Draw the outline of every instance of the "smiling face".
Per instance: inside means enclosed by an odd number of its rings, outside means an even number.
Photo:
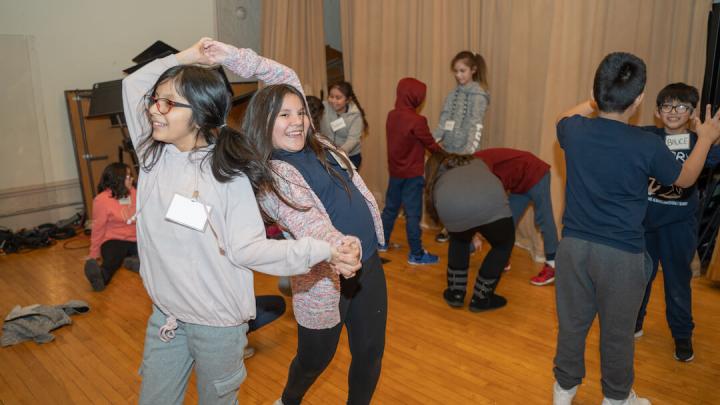
[[[289,93],[284,96],[281,109],[276,118],[274,123],[272,135],[272,143],[274,148],[292,152],[296,152],[302,150],[305,145],[306,137],[310,122],[306,113],[304,104],[300,98],[296,94]]]
[[[664,103],[656,109],[655,116],[662,121],[664,127],[667,133],[672,134],[686,133],[688,130],[690,120],[694,113],[693,107],[686,103],[681,102],[677,100],[672,100]],[[681,113],[677,111],[679,105],[685,106],[686,110]],[[669,112],[663,111],[663,109],[670,110]],[[669,109],[671,105],[673,109]]]
[[[461,59],[456,62],[453,67],[453,72],[457,82],[460,85],[464,85],[470,83],[473,79],[473,75],[476,71],[476,68],[471,68]]]
[[[148,107],[148,112],[152,125],[152,136],[155,140],[175,145],[181,151],[190,151],[196,144],[198,130],[197,126],[192,123],[192,109],[178,106],[174,106],[164,114],[160,113],[156,103],[151,102]],[[188,100],[179,95],[175,87],[174,79],[170,79],[157,86],[154,96],[159,99],[161,98],[184,104],[188,104]]]
[[[347,107],[349,100],[337,87],[333,87],[333,88],[329,90],[328,97],[328,101],[332,108],[339,114],[345,113],[347,111]]]

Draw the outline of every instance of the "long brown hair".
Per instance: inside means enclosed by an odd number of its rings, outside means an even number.
[[[461,51],[452,59],[450,67],[454,69],[456,62],[461,61],[471,69],[476,69],[472,76],[473,80],[479,83],[485,91],[489,90],[487,79],[487,66],[485,60],[479,53],[475,53],[468,51]]]
[[[441,169],[449,170],[457,167],[467,165],[476,158],[472,155],[449,154],[443,151],[438,151],[432,153],[426,162],[425,167],[425,182],[424,199],[426,212],[431,219],[437,223],[441,223],[435,206],[434,195],[434,189],[437,181],[440,176]]]
[[[282,108],[283,101],[286,95],[291,94],[296,95],[307,106],[302,93],[294,87],[284,84],[266,86],[254,95],[246,111],[241,131],[248,144],[254,145],[257,152],[256,158],[263,167],[270,167],[269,163],[274,149],[272,142],[272,134],[276,119]],[[344,154],[337,151],[329,140],[323,141],[322,137],[311,125],[306,136],[305,148],[310,148],[328,173],[339,181],[349,195],[351,190],[341,175],[331,168],[328,162],[328,153],[334,152],[344,167],[351,168],[351,164]],[[282,202],[296,210],[307,211],[311,207],[301,207],[291,201],[280,191],[276,182],[273,177],[268,178],[264,177],[256,184],[252,184],[258,198],[271,193],[276,195]],[[355,174],[349,169],[350,179]]]

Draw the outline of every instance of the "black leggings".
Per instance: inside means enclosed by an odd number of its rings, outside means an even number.
[[[486,279],[497,279],[508,262],[515,242],[515,229],[512,217],[508,217],[460,232],[449,232],[450,240],[448,250],[448,267],[455,270],[465,270],[469,268],[470,254],[470,244],[475,233],[480,233],[489,243],[491,248],[482,263],[478,275]]]
[[[136,242],[117,240],[108,240],[101,245],[101,251],[103,275],[106,283],[110,281],[114,274],[121,266],[125,258],[129,256],[138,256],[137,244]]]
[[[287,382],[282,395],[283,405],[295,405],[300,404],[306,392],[331,361],[336,351],[343,324],[347,327],[350,350],[352,358],[348,378],[349,388],[347,404],[369,404],[380,376],[382,359],[384,351],[387,314],[387,292],[383,266],[376,251],[370,258],[363,262],[362,267],[355,277],[347,280],[341,277],[341,290],[340,307],[341,323],[330,329],[311,329],[298,325],[298,347],[296,356],[291,363]]]

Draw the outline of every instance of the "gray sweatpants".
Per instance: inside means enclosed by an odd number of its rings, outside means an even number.
[[[607,398],[620,400],[628,398],[633,384],[634,326],[652,268],[650,258],[644,253],[630,253],[605,245],[574,238],[563,238],[560,242],[556,258],[556,301],[559,326],[554,372],[556,380],[562,388],[569,389],[581,383],[585,373],[584,357],[586,337],[597,313],[599,315],[600,327],[601,380],[603,393]]]

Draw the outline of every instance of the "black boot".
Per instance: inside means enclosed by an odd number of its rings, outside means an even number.
[[[481,312],[501,308],[507,304],[507,300],[503,297],[494,293],[495,290],[499,282],[499,278],[495,279],[484,279],[478,275],[475,285],[474,293],[469,306],[469,310],[473,312]]]
[[[465,299],[467,279],[468,269],[462,269],[458,270],[447,267],[447,280],[448,288],[443,292],[443,297],[449,306],[454,307],[462,307]]]
[[[100,266],[95,259],[88,259],[85,263],[84,272],[94,291],[101,291],[105,289],[106,285],[105,278],[103,270]]]

